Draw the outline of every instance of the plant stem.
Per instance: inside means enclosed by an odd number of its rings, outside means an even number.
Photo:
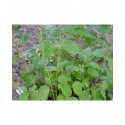
[[[27,72],[28,72],[28,76],[29,75],[33,85],[34,83],[35,85],[35,81],[30,74],[29,68],[28,67],[24,58],[24,56],[22,56],[23,61],[24,63],[24,67]],[[23,55],[23,54],[18,47],[17,45],[18,50],[21,55]]]
[[[45,61],[44,45],[42,41],[42,34],[40,30],[40,36],[41,36],[40,40],[41,40],[41,43],[43,45],[43,49],[42,49],[42,59],[44,61],[44,64],[46,68],[46,71],[47,71],[48,76],[50,80],[51,81],[51,77],[52,75],[51,75],[51,72],[48,67],[48,69],[47,62]],[[52,84],[51,85],[50,87],[51,87],[51,91],[52,91],[53,98],[55,100],[54,91],[53,91]],[[51,82],[52,83],[52,82]]]

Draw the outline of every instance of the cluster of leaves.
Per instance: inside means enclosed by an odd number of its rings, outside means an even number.
[[[39,43],[34,45],[28,50],[18,55],[13,55],[13,63],[16,63],[18,58],[23,58],[25,67],[25,70],[20,72],[20,76],[24,84],[24,86],[18,88],[24,91],[20,94],[19,99],[22,100],[112,100],[113,96],[113,61],[112,46],[108,44],[107,40],[104,36],[104,34],[112,34],[112,27],[109,25],[45,25],[41,30],[39,36],[40,36]],[[15,44],[25,44],[27,40],[23,38],[28,38],[26,34],[21,36],[21,41],[15,42]]]

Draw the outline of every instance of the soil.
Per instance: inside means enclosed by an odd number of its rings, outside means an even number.
[[[22,25],[19,31],[23,33],[23,34],[27,32],[28,33],[30,34],[30,38],[28,39],[28,43],[24,44],[26,45],[21,45],[17,46],[13,44],[12,47],[12,54],[14,55],[18,55],[19,53],[18,48],[20,48],[20,52],[22,52],[27,50],[33,45],[31,44],[37,43],[39,36],[38,37],[39,28],[41,28],[41,25]],[[23,60],[22,59],[18,59],[18,60],[17,64],[13,64],[12,67],[12,72],[14,75],[14,79],[18,84],[18,86],[22,86],[23,84],[19,76],[19,72],[23,70],[24,68],[23,64]],[[15,88],[14,87],[13,85],[12,87],[12,100],[18,100],[19,96],[17,93]],[[12,40],[15,41],[13,40],[18,40],[20,39],[16,33],[14,31],[12,35]]]

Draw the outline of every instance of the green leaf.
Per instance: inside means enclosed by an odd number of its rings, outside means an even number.
[[[31,100],[38,100],[39,98],[38,99],[39,95],[39,91],[36,90],[28,92],[30,93],[30,96]]]
[[[81,83],[77,81],[76,82],[75,81],[73,85],[72,88],[73,86],[73,91],[74,91],[76,95],[80,95],[82,92],[82,83]]]
[[[68,40],[65,39],[63,42],[63,47],[65,50],[71,54],[75,54],[79,53],[80,50],[76,43],[74,41]]]
[[[67,97],[71,96],[72,92],[72,91],[69,85],[67,83],[65,86],[64,84],[61,88],[62,93]]]
[[[92,76],[94,77],[98,77],[99,75],[98,71],[95,69],[91,67],[90,66],[87,70],[87,73]]]
[[[97,91],[93,96],[93,100],[104,100],[104,99],[100,91]]]
[[[12,63],[15,64],[16,64],[19,57],[18,55],[13,55],[12,58]]]
[[[48,86],[46,85],[44,85],[40,87],[39,90],[39,98],[43,100],[47,100],[48,98],[49,92],[50,90]]]
[[[70,97],[69,100],[79,100],[75,97]]]
[[[107,82],[103,82],[100,86],[100,88],[105,90],[108,86],[108,83]]]
[[[18,32],[21,27],[20,25],[12,25],[12,31],[17,32]]]
[[[90,59],[88,58],[92,56],[92,52],[91,48],[87,47],[87,48],[82,50],[79,54],[80,54],[80,58],[84,60]]]
[[[19,96],[19,100],[28,100],[29,96],[28,98],[29,94],[28,92],[24,93],[21,93]]]
[[[102,39],[99,39],[98,42],[101,46],[105,45],[106,42]]]
[[[56,66],[48,66],[49,70],[52,71],[56,71]]]
[[[67,78],[63,75],[62,75],[58,77],[58,82],[62,84],[67,84]]]
[[[66,68],[67,70],[72,71],[76,71],[76,72],[80,69],[76,66],[72,65],[68,65]]]
[[[97,30],[101,32],[103,34],[108,33],[110,29],[110,25],[98,25],[97,28]]]
[[[49,57],[50,56],[52,51],[54,48],[54,44],[49,42],[45,42],[43,43],[44,49],[44,53],[45,57]]]
[[[66,61],[60,62],[58,66],[59,66],[59,70],[62,71],[65,65],[69,63],[69,62],[65,60]]]
[[[20,74],[20,76],[22,80],[26,86],[27,87],[32,85],[32,81],[30,77],[26,72],[27,71],[21,71]]]
[[[27,92],[28,91],[26,87],[24,86],[20,86],[22,87],[18,87],[24,92]]]
[[[83,34],[84,36],[94,39],[95,37],[93,34],[93,33],[86,31],[84,31]]]
[[[66,100],[66,98],[63,94],[59,94],[57,97],[57,100]]]
[[[51,85],[51,80],[47,77],[45,77],[45,83],[49,85]]]
[[[34,84],[33,86],[29,88],[29,92],[35,91],[37,88],[36,84],[35,86]]]
[[[38,86],[34,85],[33,86],[29,88],[30,99],[33,100],[38,100],[39,92],[37,91],[37,87]]]
[[[86,79],[85,78],[82,82],[83,89],[85,89],[89,87],[90,86],[90,82]]]
[[[105,51],[102,49],[97,49],[91,53],[93,54],[93,55],[97,57],[104,57],[105,55]]]
[[[79,96],[79,100],[90,100],[91,98],[90,91],[88,90],[83,90],[81,94]]]
[[[89,66],[90,66],[99,70],[101,69],[98,63],[93,62],[89,62]]]

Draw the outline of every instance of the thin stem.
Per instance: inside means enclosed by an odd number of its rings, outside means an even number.
[[[20,93],[22,93],[17,83],[16,82],[15,83],[13,79],[12,82],[14,88],[19,90]],[[15,84],[16,84],[16,85],[15,86]]]
[[[29,68],[28,67],[24,58],[24,56],[22,56],[22,57],[24,64],[25,69],[28,73],[28,75],[29,75],[31,80],[34,85],[35,83],[35,81],[30,74]],[[20,50],[18,46],[17,47],[20,54],[21,52],[21,55],[23,55]]]
[[[42,59],[44,61],[44,65],[45,65],[47,72],[47,73],[50,80],[51,81],[51,71],[49,69],[46,61],[45,61],[44,45],[42,41],[42,34],[40,30],[40,35],[41,37],[40,37],[40,40],[43,47],[43,49],[42,49]],[[51,85],[50,87],[51,87],[51,91],[52,91],[53,98],[55,100],[54,92],[52,87],[52,84]],[[52,82],[51,82],[52,83]]]
[[[58,77],[59,69],[60,55],[60,44],[57,51],[57,59],[56,72],[56,81],[58,81]],[[58,82],[56,85],[56,97],[57,99],[57,94],[58,86]],[[61,40],[61,32],[60,35],[60,40],[59,43]],[[56,44],[57,44],[57,43],[56,42]]]

